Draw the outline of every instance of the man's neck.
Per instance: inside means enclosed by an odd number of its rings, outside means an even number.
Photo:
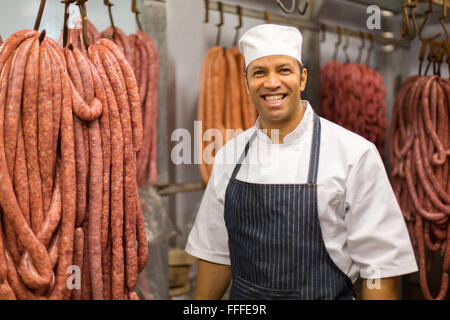
[[[301,102],[300,104],[299,111],[293,118],[286,122],[276,122],[264,121],[264,119],[260,120],[261,127],[272,141],[272,143],[278,144],[279,143],[283,143],[285,137],[294,130],[295,130],[302,120],[306,109]]]

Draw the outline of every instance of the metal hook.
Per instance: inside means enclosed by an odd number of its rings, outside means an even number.
[[[421,41],[425,40],[422,37],[422,31],[428,19],[429,15],[432,11],[432,8],[433,4],[432,0],[429,0],[429,8],[424,13],[424,19],[420,27],[419,28],[418,36]]]
[[[141,13],[139,9],[137,8],[137,4],[136,0],[132,0],[132,12],[135,13],[136,22],[138,26],[138,28],[141,32],[143,29],[141,23],[139,19],[139,14]]]
[[[221,27],[224,23],[223,5],[219,0],[218,4],[220,15],[220,20],[219,24],[215,25],[218,27]]]
[[[38,12],[38,14],[35,21],[34,27],[33,29],[37,31],[38,31],[41,21],[42,17],[46,2],[46,0],[41,0]]]
[[[333,56],[332,60],[336,60],[338,53],[338,48],[342,41],[342,32],[341,27],[338,26],[337,28],[338,34],[338,40],[335,44],[334,53],[333,51]]]
[[[111,24],[112,30],[113,28],[112,39],[116,38],[115,37],[116,33],[116,31],[113,19],[111,7],[115,4],[112,3],[108,0],[104,0],[104,5],[108,6],[108,11]]]
[[[218,4],[220,15],[220,21],[216,26],[218,27],[218,31],[216,41],[216,46],[219,46],[220,42],[221,32],[221,28],[224,23],[223,5],[222,2],[219,1]]]
[[[421,75],[422,64],[425,57],[427,47],[430,46],[430,51],[431,49],[431,45],[434,40],[440,35],[440,33],[432,37],[422,40],[421,51],[420,49],[419,58],[419,75]]]
[[[296,4],[295,0],[292,0],[292,4],[291,9],[287,9],[283,3],[282,4],[281,0],[277,0],[277,3],[285,13],[292,13],[295,9],[295,2]]]
[[[87,51],[89,46],[88,40],[87,27],[87,15],[86,2],[89,0],[77,0],[77,1],[80,11],[82,19],[82,32],[83,42],[86,49]]]
[[[300,4],[301,0],[298,5],[297,9],[300,15],[304,15],[306,13],[309,3],[309,1],[305,1],[305,4],[304,4],[302,9],[300,9],[301,3]]]
[[[360,31],[361,41],[361,46],[358,47],[358,52],[357,63],[359,64],[361,61],[363,51],[365,47],[365,36],[364,32]]]
[[[65,4],[64,16],[63,25],[63,48],[67,46],[68,34],[68,29],[67,22],[69,18],[69,8],[70,4],[74,3],[78,0],[63,0],[60,2]]]
[[[233,42],[233,46],[236,46],[237,44],[238,39],[239,35],[239,31],[242,26],[242,10],[241,6],[238,5],[237,7],[237,11],[239,22],[238,26],[235,27],[236,33],[235,32],[235,37]]]
[[[409,1],[401,6],[403,7],[402,24],[400,31],[401,34],[405,39],[410,40],[414,39],[416,35],[417,31],[417,27],[415,15],[414,10],[417,5],[417,0],[413,3],[411,3],[411,0],[407,0]],[[414,27],[414,28],[411,33],[411,29],[409,19],[409,15],[406,8],[410,8],[411,17]]]
[[[436,43],[437,47],[436,48],[437,52],[436,53],[436,60],[434,64],[433,65],[434,74],[439,76],[440,78],[441,74],[441,65],[443,61],[443,58],[446,52],[446,50],[445,46],[446,40],[444,40],[444,41]]]
[[[204,23],[208,23],[209,21],[209,0],[204,0],[205,8],[205,18]]]
[[[345,63],[349,63],[350,61],[347,51],[347,49],[349,45],[349,34],[347,30],[345,29],[344,28],[345,39],[346,37],[345,43],[343,47],[343,49],[346,59],[345,58]]]
[[[428,62],[424,75],[427,75],[431,63],[433,63],[433,71],[435,70],[435,66],[436,52],[435,53],[436,47],[436,42],[432,41],[429,41],[429,52],[427,58]]]

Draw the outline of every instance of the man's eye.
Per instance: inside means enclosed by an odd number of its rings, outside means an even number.
[[[261,71],[256,71],[252,74],[255,76],[258,76],[263,74],[263,72]]]
[[[285,74],[290,73],[290,69],[286,68],[284,68],[279,71],[283,74]]]

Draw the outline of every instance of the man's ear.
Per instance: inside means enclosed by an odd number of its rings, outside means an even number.
[[[300,90],[303,91],[305,90],[307,79],[307,69],[305,68],[303,68],[300,75]]]

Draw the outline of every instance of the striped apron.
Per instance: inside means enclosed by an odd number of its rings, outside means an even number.
[[[354,299],[353,283],[332,261],[325,247],[318,218],[317,203],[317,179],[320,143],[320,121],[318,116],[314,113],[314,125],[307,184],[258,184],[236,180],[240,167],[248,152],[250,145],[256,137],[256,132],[252,135],[235,167],[226,190],[224,216],[228,234],[232,276],[232,284],[230,299]]]

